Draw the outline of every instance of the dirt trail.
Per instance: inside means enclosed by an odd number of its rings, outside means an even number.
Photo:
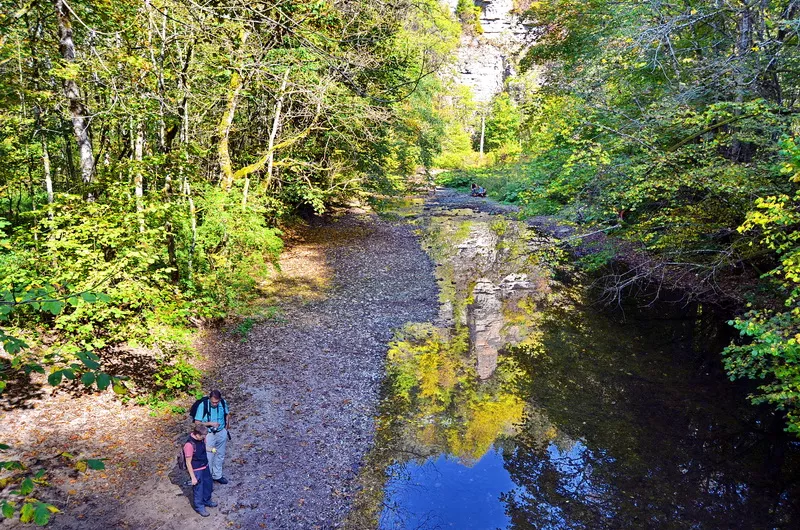
[[[1,421],[47,425],[46,432],[26,433],[8,441],[20,447],[33,445],[35,436],[81,454],[91,445],[94,454],[110,455],[109,468],[101,474],[79,475],[66,466],[61,474],[56,472],[45,496],[65,511],[54,519],[53,528],[86,530],[116,528],[147,529],[192,528],[199,529],[239,528],[300,529],[336,529],[347,511],[361,459],[370,446],[385,354],[394,329],[408,322],[433,320],[437,307],[437,290],[430,261],[407,224],[388,222],[360,209],[304,229],[281,260],[282,272],[273,283],[282,311],[280,317],[254,326],[243,344],[231,336],[210,337],[206,345],[209,379],[222,390],[232,409],[232,437],[224,470],[231,483],[214,487],[219,507],[207,518],[201,518],[192,511],[182,475],[174,468],[175,441],[184,439],[188,424],[177,418],[151,418],[142,407],[123,406],[106,395],[68,399],[50,398],[30,409],[7,412]],[[53,424],[52,419],[65,414],[70,421]]]

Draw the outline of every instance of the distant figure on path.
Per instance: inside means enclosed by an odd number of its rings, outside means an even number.
[[[205,426],[196,424],[183,447],[183,453],[186,460],[186,466],[191,478],[193,489],[193,509],[204,518],[210,515],[205,507],[216,507],[217,503],[211,500],[213,489],[213,484],[209,468],[205,440],[208,430]]]
[[[211,476],[213,480],[221,484],[227,484],[228,480],[223,476],[223,464],[225,456],[227,442],[229,438],[228,428],[229,424],[229,409],[219,390],[212,390],[208,398],[204,398],[197,408],[194,418],[194,424],[208,427],[208,434],[206,440],[206,447],[209,459]]]
[[[475,183],[471,183],[471,196],[476,197],[485,197],[486,195],[486,191],[483,187],[479,186],[478,187]]]

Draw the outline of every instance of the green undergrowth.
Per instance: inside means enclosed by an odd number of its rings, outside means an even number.
[[[573,181],[556,177],[564,169],[564,160],[560,153],[556,152],[531,160],[522,160],[501,164],[448,171],[440,174],[437,178],[437,184],[454,188],[464,191],[468,191],[472,182],[487,189],[487,196],[498,201],[519,206],[524,217],[543,215],[552,215],[573,221],[579,210],[581,220],[589,222],[609,218],[608,214],[584,204],[576,200],[577,191]]]
[[[259,296],[257,284],[269,275],[282,248],[281,232],[266,224],[263,208],[257,203],[243,212],[239,204],[242,195],[208,187],[195,203],[203,216],[194,220],[187,204],[153,205],[140,215],[120,204],[128,199],[123,189],[114,189],[91,204],[75,196],[60,196],[49,214],[0,228],[0,239],[7,243],[0,251],[2,330],[6,356],[1,356],[3,387],[10,386],[5,394],[13,394],[15,388],[24,388],[23,380],[35,371],[70,377],[81,368],[81,359],[89,359],[91,370],[100,370],[111,378],[97,389],[109,388],[113,379],[114,390],[146,404],[167,402],[199,387],[200,372],[194,366],[193,340],[199,323],[211,324],[232,315],[251,314]],[[96,382],[88,374],[82,382],[88,387]],[[275,317],[275,308],[266,312]]]

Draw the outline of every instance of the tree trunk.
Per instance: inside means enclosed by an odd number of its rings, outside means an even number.
[[[68,101],[73,129],[78,146],[82,181],[86,185],[92,184],[94,177],[94,158],[89,130],[88,112],[82,101],[78,85],[73,79],[64,79],[63,84],[65,95]],[[55,6],[58,22],[59,44],[59,50],[63,59],[70,63],[75,61],[75,49],[69,11],[63,0],[55,0]]]
[[[54,200],[53,183],[51,173],[51,168],[49,154],[46,140],[43,135],[42,140],[42,158],[44,178],[48,204],[52,204]],[[48,214],[52,219],[52,208]]]
[[[183,186],[185,195],[188,199],[191,227],[192,239],[187,259],[188,274],[187,275],[189,280],[192,281],[193,271],[193,256],[195,249],[197,238],[197,232],[196,211],[194,202],[191,194],[191,190],[187,179],[185,176]]]
[[[484,151],[485,128],[485,117],[482,113],[481,118],[481,125],[480,144],[479,151],[481,160],[483,159]]]
[[[242,211],[246,210],[250,184],[250,177],[246,175],[243,188],[242,205]]]
[[[741,107],[744,103],[747,86],[748,69],[746,65],[747,58],[752,46],[753,24],[752,12],[749,5],[745,3],[742,8],[738,24],[738,33],[735,53],[736,57],[735,72],[735,101],[737,105],[734,111],[734,116],[739,116],[743,113]],[[746,162],[752,156],[751,147],[734,136],[731,142],[730,153],[730,159],[739,162]]]
[[[172,282],[177,284],[180,278],[177,261],[176,244],[172,223],[168,221],[165,224],[165,231],[167,242],[168,258],[171,270],[170,275]]]
[[[238,97],[242,87],[242,80],[240,74],[234,71],[231,77],[230,86],[226,108],[218,129],[219,137],[218,153],[220,169],[220,185],[226,192],[233,186],[234,176],[230,154],[229,143],[229,137],[238,101]]]
[[[285,95],[286,87],[288,80],[290,70],[288,67],[283,78],[280,90],[280,95],[275,108],[275,114],[269,139],[268,150],[269,156],[267,166],[267,172],[265,188],[268,188],[271,183],[273,171],[274,151],[274,144],[279,128],[283,102]]]
[[[134,155],[135,170],[134,175],[135,199],[139,225],[139,230],[142,234],[145,229],[143,211],[143,180],[142,167],[144,138],[143,123],[140,121],[137,122],[135,138]]]
[[[264,183],[264,190],[268,189],[271,183],[274,169],[274,159],[275,141],[279,130],[283,103],[290,70],[288,67],[284,74],[279,91],[279,96],[275,106],[273,121],[269,138],[266,165],[267,165],[265,182]],[[247,204],[250,181],[249,175],[245,177],[242,205],[243,211]]]
[[[156,13],[151,4],[150,0],[145,0],[145,6],[148,16],[148,41],[147,46],[150,55],[150,59],[157,76],[157,91],[159,104],[158,133],[158,152],[163,153],[167,151],[166,135],[165,106],[164,59],[165,54],[166,26],[166,17],[161,14],[161,24],[155,21]],[[158,56],[156,56],[156,49],[155,42],[157,36],[161,44],[158,47]]]
[[[218,128],[219,139],[218,152],[218,156],[220,168],[220,186],[226,191],[230,190],[233,184],[235,178],[230,155],[229,142],[229,137],[238,103],[239,95],[243,87],[243,81],[241,73],[237,67],[233,67],[233,72],[231,76],[226,108]],[[240,46],[244,47],[249,33],[243,29],[240,33]]]
[[[179,111],[181,119],[180,140],[185,146],[189,141],[189,100],[190,88],[188,80],[188,71],[191,61],[193,53],[193,46],[189,45],[187,48],[184,56],[179,44],[176,44],[179,59],[183,61],[183,67],[180,74],[180,86],[183,92],[183,96]]]

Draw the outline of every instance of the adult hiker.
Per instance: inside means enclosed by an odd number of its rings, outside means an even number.
[[[194,424],[208,427],[208,434],[206,438],[206,448],[208,453],[211,476],[213,480],[221,484],[228,484],[228,479],[223,476],[223,464],[225,456],[226,446],[229,436],[228,432],[229,422],[229,409],[219,390],[212,390],[209,397],[201,399],[194,416]]]
[[[217,503],[211,500],[213,489],[213,484],[209,468],[205,441],[208,430],[204,425],[195,425],[183,447],[183,452],[193,488],[193,509],[204,518],[210,515],[205,507],[216,507]]]

